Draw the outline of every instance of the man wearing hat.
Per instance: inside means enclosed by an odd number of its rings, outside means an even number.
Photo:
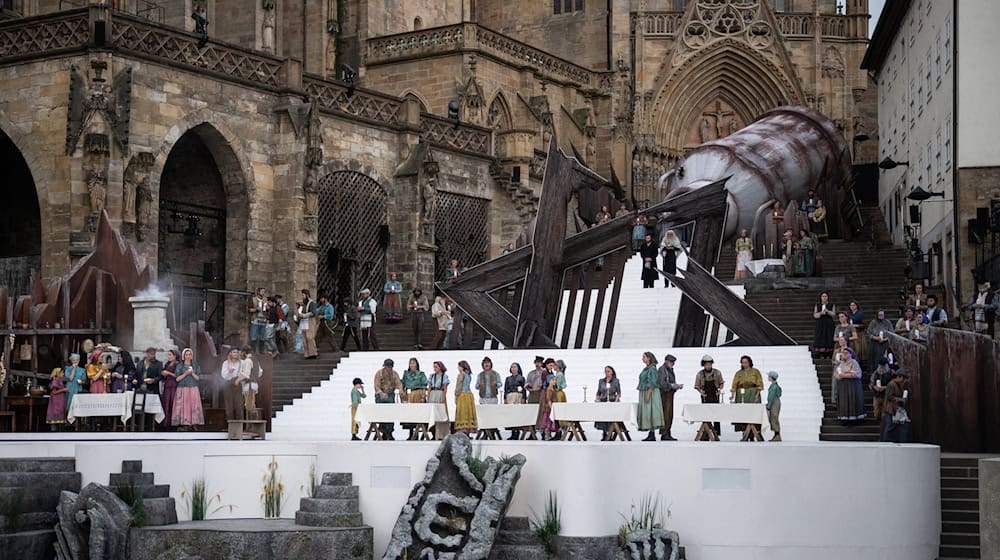
[[[351,392],[351,427],[352,438],[353,442],[361,439],[358,437],[359,427],[355,419],[357,409],[363,399],[367,396],[364,391],[363,383],[362,379],[355,377],[352,382],[353,388]]]
[[[909,373],[901,368],[892,372],[893,377],[885,392],[884,415],[882,436],[881,441],[886,442],[907,443],[908,439],[910,420],[905,409],[908,399],[908,385]],[[900,412],[899,417],[896,412]]]
[[[371,297],[371,290],[367,288],[360,291],[360,301],[358,305],[358,310],[360,318],[360,322],[362,345],[362,350],[366,351],[370,348],[378,351],[379,347],[375,334],[374,327],[376,317],[377,303],[375,299]]]
[[[547,374],[544,364],[544,358],[541,356],[535,356],[534,361],[534,369],[528,373],[526,380],[526,389],[528,392],[528,404],[539,404],[541,395],[544,385],[544,380]]]
[[[673,416],[674,394],[677,390],[683,389],[683,384],[677,384],[674,369],[676,357],[671,354],[667,354],[664,359],[664,363],[658,369],[658,385],[662,407],[664,424],[660,431],[660,435],[661,441],[676,441],[671,432]]]
[[[399,375],[393,368],[394,364],[393,360],[386,358],[383,363],[383,367],[375,373],[373,384],[375,389],[375,401],[377,404],[396,403],[396,392],[401,392],[403,388],[401,379]],[[393,440],[394,424],[388,424],[382,423],[383,439]]]
[[[722,373],[718,370],[714,368],[714,360],[711,356],[706,354],[702,357],[701,362],[702,368],[696,375],[695,387],[701,396],[701,403],[713,403],[718,404],[720,401],[720,395],[724,386],[724,381]],[[713,423],[713,428],[716,434],[721,434],[721,427],[719,422]]]

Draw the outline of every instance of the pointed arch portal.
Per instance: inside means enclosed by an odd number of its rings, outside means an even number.
[[[30,286],[31,272],[40,270],[42,249],[41,218],[37,192],[31,172],[21,152],[10,137],[0,129],[0,169],[4,169],[3,189],[4,209],[0,223],[0,286],[6,286],[15,294],[31,293]]]

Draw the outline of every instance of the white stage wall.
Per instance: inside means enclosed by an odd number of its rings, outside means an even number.
[[[660,494],[670,510],[669,527],[679,531],[690,560],[844,560],[933,560],[936,556],[940,531],[939,449],[933,446],[850,443],[797,444],[695,443],[612,444],[560,442],[479,442],[485,455],[524,453],[528,460],[508,515],[525,516],[542,511],[547,491],[556,490],[562,510],[562,534],[570,536],[616,535],[624,514],[647,493]],[[205,477],[210,497],[219,493],[221,509],[210,518],[263,517],[260,502],[261,479],[268,461],[275,456],[288,495],[282,516],[293,517],[308,480],[309,465],[315,464],[318,472],[352,472],[366,523],[374,527],[376,552],[381,555],[400,509],[437,444],[421,442],[160,442],[99,442],[75,444],[75,457],[84,482],[107,483],[109,472],[119,472],[122,459],[141,459],[159,484],[170,484],[180,519],[189,518],[180,491],[198,477]],[[0,456],[45,456],[66,444],[40,443],[0,444]]]

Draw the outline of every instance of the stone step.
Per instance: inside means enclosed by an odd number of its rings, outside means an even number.
[[[535,534],[529,530],[524,530],[508,531],[505,527],[497,533],[495,540],[495,544],[511,545],[520,546],[525,545],[532,546],[541,544]]]
[[[16,473],[21,472],[25,473],[42,472],[70,473],[75,472],[75,458],[2,458],[0,461],[0,473]]]
[[[964,559],[969,558],[980,558],[980,548],[977,546],[939,546],[939,556],[946,558]]]
[[[0,504],[20,503],[21,512],[44,512],[55,511],[59,501],[59,496],[63,490],[79,493],[81,486],[81,480],[78,474],[75,484],[67,485],[47,484],[41,481],[39,484],[25,487],[10,487],[0,488]]]
[[[961,546],[980,547],[980,538],[978,534],[948,533],[942,531],[940,542],[941,546],[952,546],[954,545]]]
[[[941,477],[941,487],[943,491],[946,488],[957,488],[978,489],[978,478],[959,478]]]
[[[942,467],[979,469],[978,468],[979,459],[974,457],[957,457],[941,456],[940,463]]]
[[[979,497],[979,493],[978,488],[974,489],[967,489],[945,488],[942,485],[941,494],[942,499],[953,499],[974,500],[978,501]]]
[[[311,498],[300,498],[300,510],[304,512],[336,514],[350,514],[359,512],[359,499]]]
[[[170,497],[163,497],[159,498],[153,498],[143,499],[144,515],[144,526],[161,526],[175,524],[178,522],[175,499]]]
[[[978,468],[962,467],[950,467],[942,465],[941,472],[941,477],[956,478],[967,478],[978,479]]]
[[[81,474],[74,472],[46,472],[36,471],[34,472],[0,472],[0,488],[31,488],[41,486],[46,486],[62,488],[75,488],[79,491],[81,480]]]
[[[847,433],[843,434],[821,433],[820,437],[820,441],[840,442],[876,442],[880,440],[877,434],[867,435],[869,434]]]
[[[8,523],[16,523],[17,532],[51,529],[58,521],[58,514],[54,511],[23,512],[19,514],[15,520],[9,520],[6,515],[0,515],[0,528],[4,528],[8,527]],[[0,558],[4,557],[0,554]]]
[[[942,510],[957,511],[974,511],[978,512],[979,508],[979,503],[978,499],[971,500],[967,499],[941,499],[941,506]]]
[[[523,517],[509,516],[504,518],[501,524],[501,530],[520,531],[530,531],[531,527],[530,521],[528,517]]]
[[[506,545],[494,544],[490,553],[489,560],[549,560],[550,558],[546,553],[542,545]]]
[[[109,486],[120,487],[134,486],[141,487],[150,486],[154,484],[154,473],[130,472],[123,472],[121,473],[111,473],[109,479]]]
[[[979,523],[979,514],[978,509],[973,511],[943,510],[942,511],[942,522],[957,523]]]
[[[359,495],[359,488],[356,486],[339,486],[321,485],[316,488],[314,497],[318,499],[358,499]]]
[[[353,477],[352,473],[328,473],[322,473],[321,484],[323,486],[351,486]]]
[[[142,473],[142,460],[123,460],[122,463],[121,473]]]
[[[362,513],[336,514],[297,511],[295,515],[295,523],[299,525],[318,527],[359,527],[363,525]]]
[[[50,527],[45,529],[19,532],[10,534],[0,533],[0,558],[14,560],[45,559],[54,557],[54,545],[56,541],[55,531]]]
[[[946,522],[942,521],[942,534],[946,533],[965,534],[973,534],[978,535],[980,532],[980,527],[979,523]]]
[[[130,488],[126,485],[121,486],[109,485],[110,488],[117,493],[129,492],[133,489],[137,492],[141,492],[144,499],[156,499],[169,497],[169,485],[152,485],[138,485]]]

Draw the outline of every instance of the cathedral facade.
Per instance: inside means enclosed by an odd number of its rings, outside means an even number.
[[[552,139],[602,174],[617,173],[629,192],[629,204],[644,206],[656,198],[655,181],[693,145],[733,133],[770,108],[786,104],[808,105],[830,116],[848,139],[860,131],[875,137],[875,91],[859,66],[867,41],[867,1],[778,0],[567,0],[497,2],[480,0],[297,0],[116,0],[112,2],[12,0],[3,4],[0,42],[0,158],[11,177],[0,233],[0,282],[23,294],[29,289],[28,269],[46,280],[63,274],[90,249],[97,218],[105,211],[175,295],[178,322],[203,317],[220,340],[237,340],[247,321],[236,293],[264,286],[294,299],[301,288],[348,296],[364,286],[378,290],[389,272],[401,274],[405,288],[430,287],[453,257],[467,267],[494,256],[523,235],[536,210],[547,143]],[[595,193],[575,201],[584,223],[601,204],[617,205],[609,193]],[[855,143],[855,161],[874,160],[875,145]]]

